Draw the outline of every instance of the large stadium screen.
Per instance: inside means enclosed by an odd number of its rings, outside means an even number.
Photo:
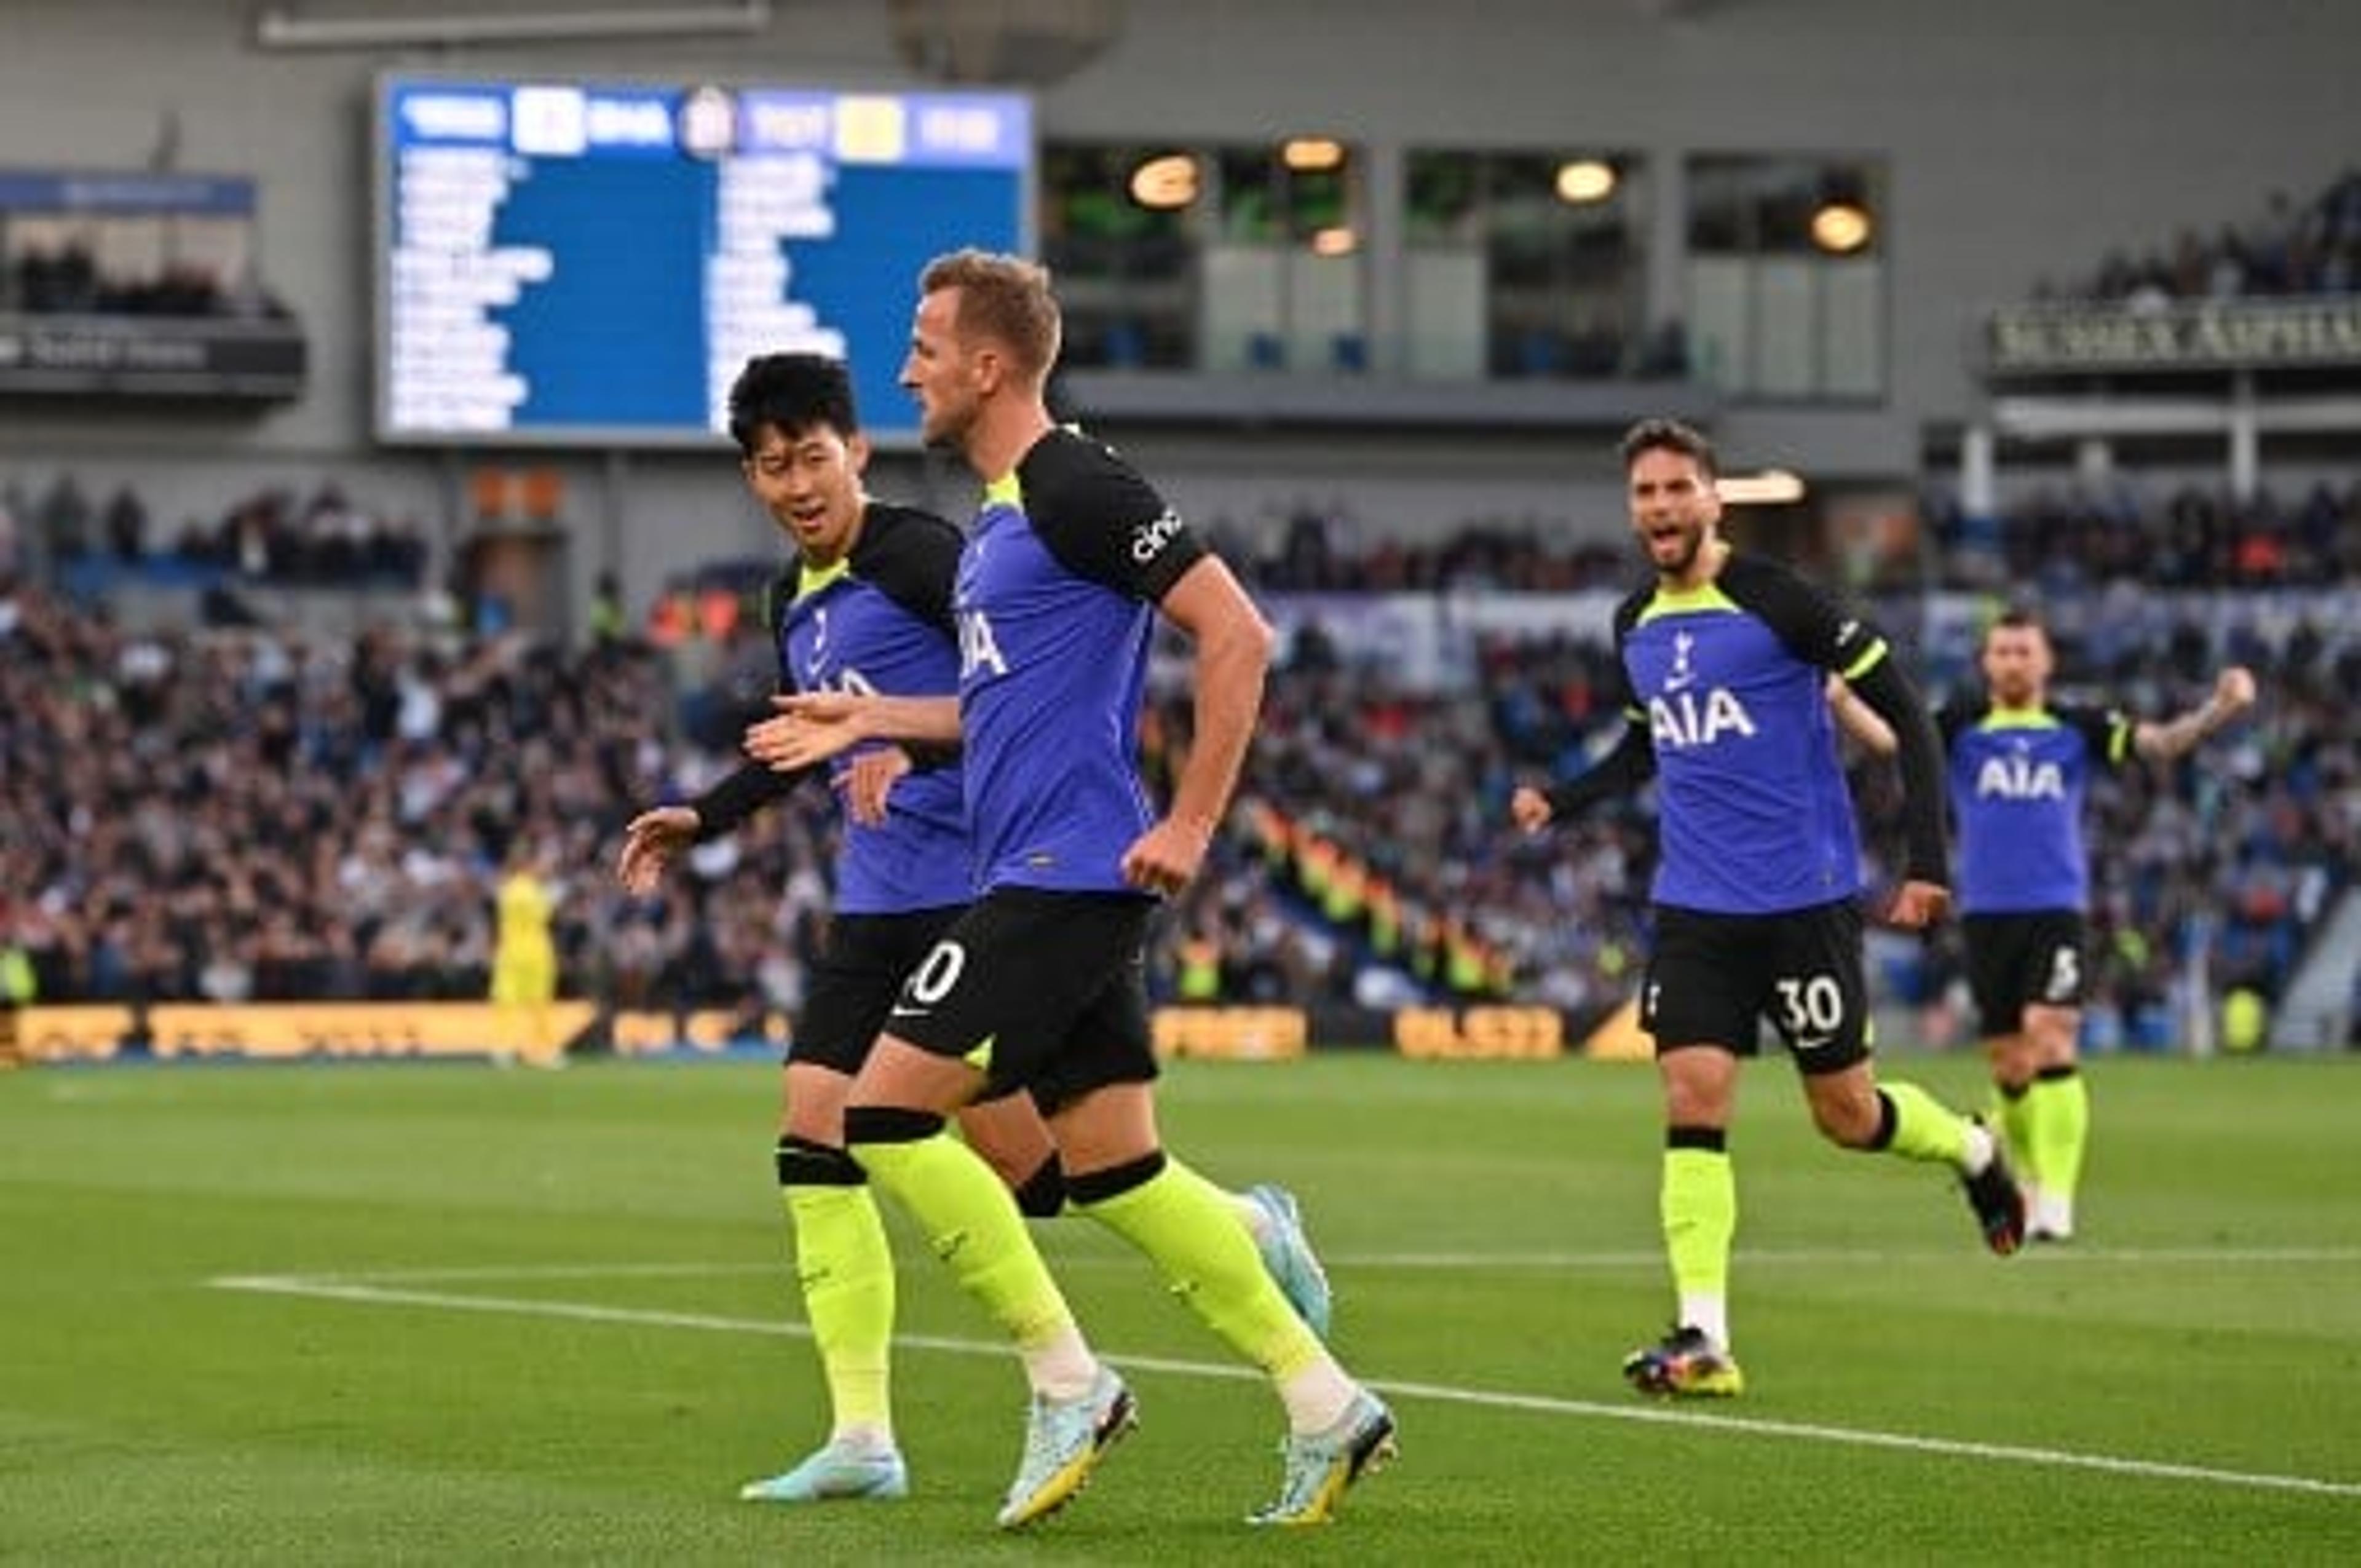
[[[964,246],[1027,252],[1035,146],[1029,99],[982,93],[859,93],[798,88],[386,77],[377,93],[378,234],[377,433],[385,443],[657,445],[706,444],[722,428],[728,386],[750,356],[800,348],[849,358],[866,425],[881,443],[915,443],[915,411],[895,380],[905,354],[918,269],[934,255]]]

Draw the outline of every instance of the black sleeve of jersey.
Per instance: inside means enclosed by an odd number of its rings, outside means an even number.
[[[1026,512],[1036,535],[1068,571],[1131,598],[1155,604],[1206,552],[1205,546],[1146,480],[1108,449],[1073,432],[1060,430],[1042,438],[1020,463],[1018,472]]]
[[[1611,621],[1611,674],[1605,690],[1609,701],[1636,722],[1646,723],[1647,714],[1631,685],[1629,672],[1623,657],[1624,647],[1646,605],[1653,599],[1655,590],[1653,585],[1631,593],[1616,606]]]
[[[1654,775],[1655,762],[1652,741],[1645,722],[1629,718],[1614,750],[1580,775],[1544,792],[1554,819],[1565,819],[1605,799],[1631,794]]]
[[[1946,700],[1935,714],[1935,721],[1938,736],[1947,751],[1952,744],[1982,718],[1984,708],[1982,704],[1954,695]]]
[[[955,524],[931,513],[916,509],[872,502],[850,565],[852,571],[909,613],[950,638],[957,637],[951,603],[963,537]]]
[[[1655,773],[1655,759],[1648,718],[1631,688],[1628,672],[1621,656],[1623,647],[1653,588],[1642,588],[1620,603],[1613,616],[1613,640],[1616,655],[1608,692],[1626,716],[1626,728],[1614,749],[1585,773],[1545,792],[1554,817],[1563,819],[1605,799],[1633,793]]]
[[[2052,709],[2058,718],[2081,734],[2092,759],[2101,767],[2110,772],[2118,770],[2134,756],[2136,722],[2119,710],[2080,706],[2070,706]]]
[[[817,765],[781,774],[760,763],[749,762],[721,780],[691,803],[700,820],[695,840],[700,843],[730,834],[758,811],[788,794],[820,771]]]
[[[1893,657],[1882,657],[1850,680],[1854,690],[1891,728],[1898,741],[1898,762],[1904,784],[1904,809],[1908,879],[1949,885],[1942,744],[1922,700]]]
[[[1842,605],[1831,593],[1782,565],[1754,554],[1738,554],[1729,560],[1717,584],[1737,606],[1763,620],[1799,660],[1852,680],[1883,655],[1883,640],[1874,626]]]

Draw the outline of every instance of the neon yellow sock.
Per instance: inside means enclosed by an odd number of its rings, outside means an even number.
[[[960,1141],[940,1132],[917,1141],[858,1144],[850,1152],[878,1184],[917,1217],[934,1252],[950,1265],[961,1287],[981,1302],[1021,1349],[1040,1346],[1074,1326],[1073,1315],[1037,1251],[1013,1196],[987,1165]]]
[[[1730,1262],[1737,1219],[1737,1202],[1733,1165],[1726,1150],[1671,1147],[1664,1152],[1660,1195],[1660,1212],[1675,1288],[1683,1300],[1726,1300]],[[1726,1326],[1695,1325],[1708,1328],[1717,1339],[1726,1339]]]
[[[1970,1126],[1966,1119],[1952,1112],[1922,1089],[1907,1082],[1884,1082],[1879,1087],[1895,1109],[1895,1122],[1888,1151],[1907,1159],[1963,1167],[1967,1157]]]
[[[798,1281],[830,1395],[836,1431],[865,1427],[890,1435],[889,1347],[895,1309],[895,1277],[885,1232],[874,1197],[867,1186],[791,1186],[783,1190],[793,1227]]]
[[[2021,1180],[2038,1184],[2041,1176],[2040,1149],[2034,1131],[2037,1115],[2032,1084],[2012,1096],[2004,1091],[1996,1091],[1992,1120],[1994,1129],[2004,1140],[2008,1157]]]
[[[1326,1352],[1272,1281],[1228,1194],[1169,1156],[1164,1168],[1149,1180],[1107,1200],[1075,1205],[1079,1212],[1112,1229],[1152,1259],[1172,1290],[1232,1348],[1277,1379],[1286,1380],[1325,1359]]]
[[[2087,1083],[2079,1071],[2070,1069],[2063,1076],[2037,1078],[2025,1099],[2033,1111],[2030,1136],[2034,1168],[2038,1173],[2037,1183],[2043,1191],[2070,1201],[2074,1197],[2084,1157],[2090,1115]]]

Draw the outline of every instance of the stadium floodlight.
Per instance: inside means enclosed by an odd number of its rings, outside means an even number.
[[[1804,479],[1790,470],[1773,468],[1749,475],[1722,476],[1716,483],[1717,497],[1726,505],[1738,506],[1789,505],[1801,501],[1807,491]]]

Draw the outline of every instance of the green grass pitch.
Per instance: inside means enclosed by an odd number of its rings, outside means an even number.
[[[785,1509],[735,1502],[740,1481],[785,1467],[822,1434],[825,1400],[794,1290],[770,1160],[776,1071],[765,1066],[585,1065],[564,1074],[418,1065],[27,1070],[0,1077],[0,1563],[2361,1563],[2361,1060],[2101,1060],[2092,1066],[2095,1134],[2077,1243],[2005,1261],[1985,1256],[1948,1174],[1818,1145],[1783,1064],[1751,1067],[1734,1139],[1742,1214],[1732,1325],[1751,1384],[1745,1399],[1707,1408],[1647,1404],[1620,1384],[1620,1355],[1662,1330],[1670,1309],[1654,1216],[1659,1118],[1649,1069],[1583,1062],[1444,1065],[1356,1054],[1292,1065],[1179,1064],[1168,1076],[1164,1124],[1172,1146],[1217,1180],[1294,1186],[1339,1287],[1338,1348],[1395,1403],[1405,1453],[1326,1529],[1268,1538],[1240,1522],[1277,1482],[1278,1406],[1110,1235],[1072,1219],[1036,1229],[1099,1348],[1133,1376],[1144,1423],[1067,1513],[1013,1539],[990,1524],[1020,1442],[1022,1378],[984,1322],[895,1220],[905,1272],[896,1400],[915,1489],[906,1503]],[[1967,1057],[1890,1061],[1962,1107],[1982,1100],[1979,1066]]]

